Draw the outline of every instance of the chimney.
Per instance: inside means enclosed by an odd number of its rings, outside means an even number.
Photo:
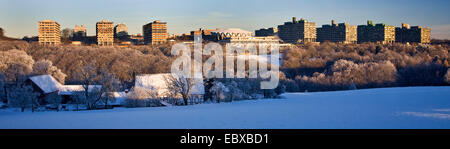
[[[296,23],[296,17],[293,17],[292,20],[293,23]]]

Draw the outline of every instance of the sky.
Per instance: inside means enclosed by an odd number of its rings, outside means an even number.
[[[450,0],[444,0],[276,0],[193,0],[189,1],[185,0],[0,0],[0,27],[4,29],[6,36],[20,38],[27,36],[36,36],[38,31],[38,22],[47,19],[59,22],[61,29],[72,28],[77,24],[87,26],[88,35],[95,35],[95,23],[104,19],[117,23],[126,23],[130,34],[142,33],[142,25],[157,20],[167,22],[169,34],[181,34],[202,28],[210,29],[221,28],[239,28],[251,31],[262,28],[274,27],[288,21],[293,17],[302,18],[312,22],[316,22],[317,26],[330,23],[333,18],[337,23],[346,22],[352,25],[366,24],[366,20],[372,20],[376,23],[384,23],[389,25],[400,26],[403,21],[413,26],[432,27],[432,38],[445,39],[450,39]]]

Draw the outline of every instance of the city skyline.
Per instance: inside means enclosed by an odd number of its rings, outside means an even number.
[[[251,31],[263,28],[275,27],[289,21],[291,17],[304,18],[312,22],[316,22],[316,28],[333,20],[340,22],[346,22],[352,25],[363,25],[368,20],[372,20],[376,23],[383,23],[399,27],[402,22],[432,28],[432,38],[443,39],[450,39],[450,20],[446,19],[449,13],[447,7],[450,2],[445,0],[434,0],[428,3],[416,0],[410,1],[401,0],[393,2],[384,0],[378,1],[355,1],[351,0],[345,1],[324,0],[314,1],[293,1],[289,0],[276,3],[271,3],[267,1],[256,1],[252,0],[242,1],[211,2],[202,0],[193,2],[177,1],[178,2],[151,1],[151,2],[139,0],[123,3],[123,1],[97,1],[91,2],[82,0],[76,1],[32,0],[28,1],[20,0],[3,0],[0,4],[0,25],[5,31],[7,36],[18,38],[25,36],[37,36],[37,21],[50,19],[61,24],[61,29],[68,28],[73,29],[77,24],[86,26],[88,36],[95,36],[95,23],[104,19],[114,22],[114,24],[123,23],[127,25],[130,34],[142,33],[142,25],[146,24],[155,20],[160,20],[167,23],[169,34],[183,34],[199,28],[240,28]]]

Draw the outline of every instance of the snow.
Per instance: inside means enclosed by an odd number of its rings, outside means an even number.
[[[62,86],[58,81],[51,76],[49,75],[38,75],[40,76],[35,76],[28,78],[41,89],[46,94],[59,91]]]
[[[443,128],[450,129],[450,87],[408,87],[406,88],[390,88],[344,91],[308,93],[290,93],[284,94],[282,99],[269,99],[238,101],[230,103],[214,103],[189,106],[179,106],[126,109],[128,108],[118,108],[109,110],[46,112],[38,112],[32,113],[28,110],[24,113],[8,110],[0,111],[0,129],[19,128],[37,128],[41,129],[52,128],[153,128],[157,129],[164,128],[193,129],[198,128],[248,129],[321,128],[374,128],[398,129],[423,128],[428,129]]]
[[[81,85],[63,85],[61,84],[55,79],[50,75],[38,75],[40,76],[35,76],[28,78],[41,89],[42,89],[45,94],[56,92],[59,92],[60,95],[72,95],[76,92],[83,92],[84,90],[83,86]],[[88,87],[88,91],[91,92],[95,89],[101,89],[102,86],[100,85],[89,85]]]
[[[172,76],[170,73],[164,73],[160,74],[149,74],[136,76],[135,86],[136,86],[151,90],[156,90],[157,93],[159,97],[166,97],[168,92],[166,78]],[[205,93],[204,92],[203,79],[199,78],[195,78],[194,80],[195,82],[193,87],[192,88],[191,94],[197,95],[201,95]]]
[[[127,97],[127,93],[123,92],[112,92],[112,95],[115,99],[115,101],[107,104],[111,105],[122,105],[125,101]]]
[[[165,106],[172,106],[172,104],[170,104],[162,100],[160,100],[160,103]]]
[[[84,89],[82,85],[62,85],[62,87],[60,87],[60,91],[59,94],[62,95],[72,95],[77,92],[84,92]],[[100,85],[89,85],[88,88],[88,92],[92,92],[94,89],[99,90],[103,87]]]

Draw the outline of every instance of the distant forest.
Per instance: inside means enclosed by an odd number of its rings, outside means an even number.
[[[446,44],[438,45],[413,45],[396,43],[383,45],[371,43],[359,44],[339,44],[326,42],[319,45],[300,45],[297,47],[288,49],[283,59],[283,63],[282,70],[286,78],[284,83],[286,86],[287,91],[293,92],[300,91],[320,91],[341,90],[359,88],[394,87],[397,86],[434,86],[449,85],[450,77],[450,61],[449,56],[450,46]]]
[[[449,54],[450,46],[446,44],[417,45],[402,44],[398,43],[385,45],[372,43],[358,44],[341,44],[327,42],[319,44],[297,45],[291,48],[281,49],[284,53],[282,59],[280,86],[288,92],[321,91],[326,91],[367,88],[405,86],[438,86],[449,85],[450,77],[450,63]],[[4,74],[10,82],[14,80],[17,73],[25,75],[31,75],[36,62],[49,63],[62,74],[54,75],[56,79],[61,80],[66,84],[78,84],[75,74],[87,65],[93,65],[99,74],[106,70],[114,75],[124,84],[131,84],[135,75],[143,74],[166,73],[170,71],[170,65],[176,57],[170,55],[171,46],[166,44],[151,46],[109,47],[63,45],[55,46],[42,46],[36,43],[30,43],[22,41],[0,41],[0,73]]]

